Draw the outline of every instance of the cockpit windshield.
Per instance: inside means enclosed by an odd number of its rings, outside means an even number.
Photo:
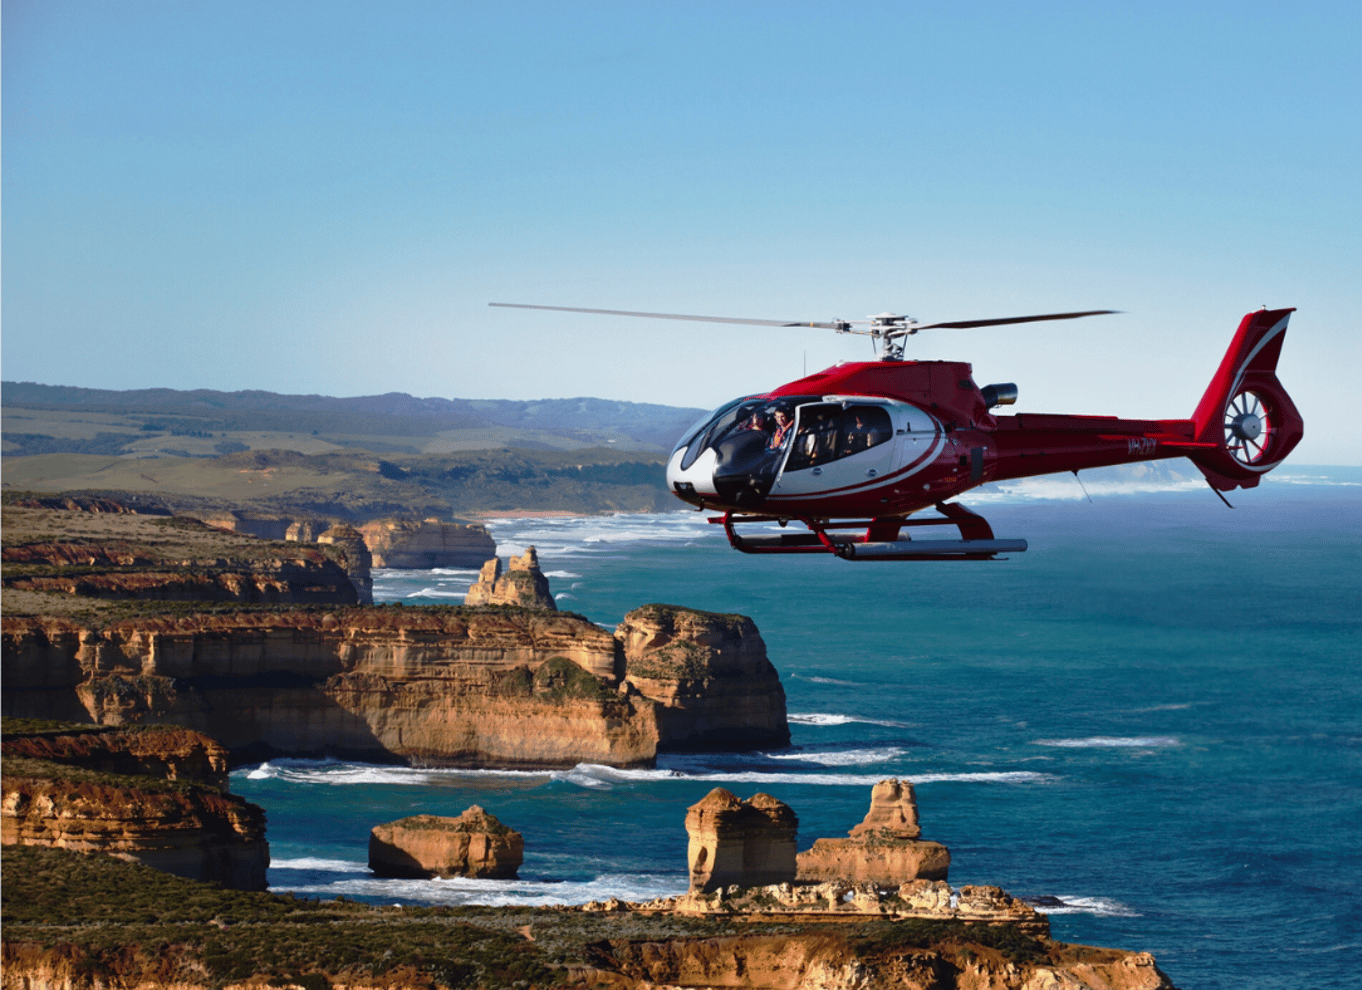
[[[791,440],[796,408],[800,403],[809,401],[811,397],[789,397],[777,399],[749,398],[736,401],[721,407],[687,439],[681,442],[688,447],[680,465],[682,470],[688,469],[705,449],[714,448],[723,462],[725,449],[735,445],[730,441],[743,440],[738,446],[750,453],[783,451]],[[761,445],[755,445],[755,433],[765,437]]]

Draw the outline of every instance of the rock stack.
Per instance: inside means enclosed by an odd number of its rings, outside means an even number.
[[[419,815],[376,826],[371,831],[369,846],[369,867],[378,876],[407,878],[462,877],[514,879],[523,860],[523,837],[475,804],[457,817]]]
[[[531,545],[523,556],[510,558],[507,570],[503,574],[500,557],[489,559],[482,566],[478,582],[471,586],[465,600],[466,605],[492,604],[556,610],[556,603],[550,590],[548,580],[541,571],[535,548]]]
[[[345,524],[336,524],[316,536],[315,543],[339,546],[345,555],[344,565],[348,577],[356,589],[360,605],[373,605],[371,566],[372,556],[361,533],[353,527]]]
[[[851,830],[849,839],[818,838],[811,849],[798,855],[798,880],[811,883],[836,880],[856,882],[862,881],[895,886],[915,879],[946,881],[950,860],[949,850],[940,843],[921,840],[914,792],[910,783],[889,779],[877,783],[872,791],[870,808],[863,822]]]
[[[707,892],[734,885],[745,888],[793,882],[796,871],[796,838],[798,818],[789,806],[761,792],[744,802],[725,789],[716,788],[687,811],[686,826],[689,837],[688,856],[692,893]]]
[[[496,544],[483,525],[448,523],[432,517],[418,522],[407,519],[386,518],[369,521],[358,527],[370,549],[375,567],[419,569],[441,567],[463,567],[476,566],[496,552]]]

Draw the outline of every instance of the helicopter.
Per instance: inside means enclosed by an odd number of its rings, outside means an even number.
[[[1264,475],[1282,462],[1303,436],[1303,420],[1275,373],[1292,308],[1251,312],[1244,317],[1190,419],[1133,420],[1109,416],[993,412],[1017,401],[1015,383],[976,385],[968,362],[905,360],[905,340],[919,332],[1084,318],[1116,312],[1096,310],[977,320],[926,323],[888,312],[854,321],[797,322],[503,303],[494,306],[594,314],[780,327],[812,327],[872,337],[878,360],[841,363],[762,393],[732,400],[702,418],[683,434],[666,463],[667,486],[678,498],[700,509],[721,513],[708,521],[723,526],[731,547],[752,554],[830,553],[847,560],[989,560],[1028,549],[1025,539],[997,539],[986,520],[954,499],[984,483],[1174,457],[1188,457],[1227,506],[1225,492],[1256,487]],[[739,525],[801,523],[805,531],[738,533]],[[955,526],[960,539],[914,539],[920,527]],[[915,516],[932,507],[937,516]]]

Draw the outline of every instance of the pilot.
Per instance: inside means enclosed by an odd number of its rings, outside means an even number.
[[[762,410],[759,408],[752,412],[751,417],[741,427],[742,430],[766,432],[767,428],[764,415]]]
[[[767,444],[767,449],[774,450],[782,448],[788,438],[793,422],[787,411],[778,408],[774,413],[776,426]]]

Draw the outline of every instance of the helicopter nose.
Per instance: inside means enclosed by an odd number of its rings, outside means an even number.
[[[707,449],[685,468],[681,466],[687,452],[687,447],[674,452],[669,460],[666,471],[667,488],[687,501],[698,501],[702,496],[715,494],[714,477],[716,462],[715,452],[711,449]]]

